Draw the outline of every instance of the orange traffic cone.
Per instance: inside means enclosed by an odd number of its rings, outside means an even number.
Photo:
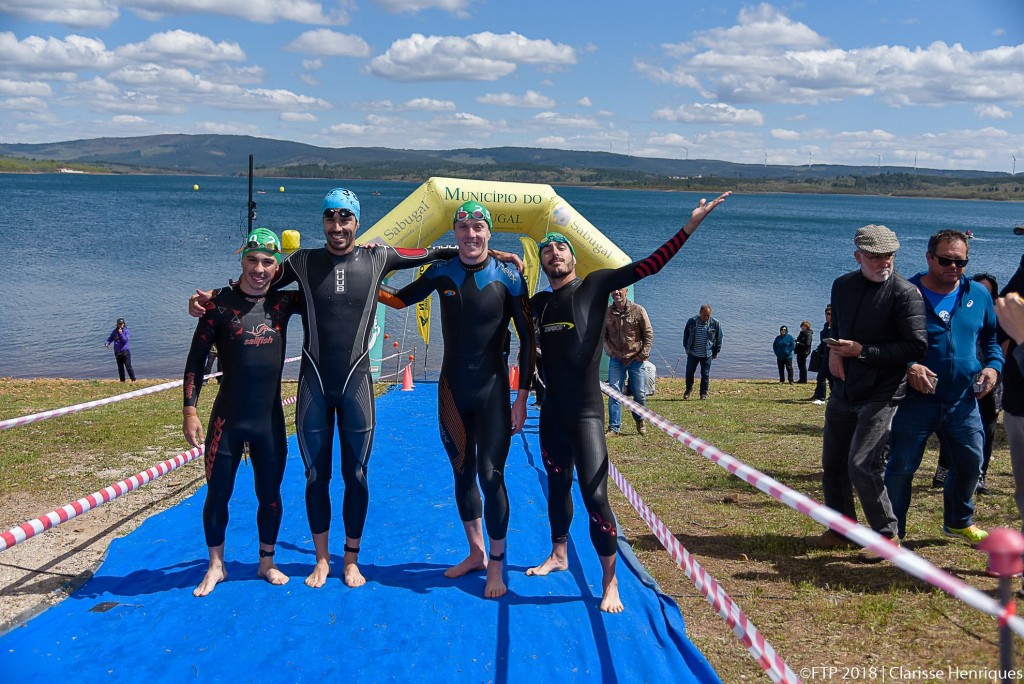
[[[410,391],[414,389],[414,386],[412,378],[411,363],[404,368],[402,385],[401,390],[404,391]]]

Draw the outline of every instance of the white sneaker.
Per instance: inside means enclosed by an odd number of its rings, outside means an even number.
[[[818,405],[822,405],[826,403],[825,400],[817,399],[816,399],[812,401],[813,404]]]

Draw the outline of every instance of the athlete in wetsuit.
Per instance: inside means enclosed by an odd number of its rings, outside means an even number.
[[[432,264],[421,276],[395,294],[393,288],[382,288],[381,300],[397,309],[412,305],[437,291],[440,299],[444,353],[438,386],[439,431],[453,470],[456,502],[470,548],[466,559],[445,571],[447,577],[457,577],[475,570],[488,569],[484,597],[493,598],[506,594],[503,572],[504,550],[510,510],[503,474],[512,435],[520,430],[525,420],[526,405],[533,368],[535,338],[524,278],[514,269],[487,255],[492,218],[485,206],[473,201],[464,203],[456,212],[453,224],[460,258]],[[519,356],[520,378],[515,405],[510,407],[508,369],[503,355],[511,318],[520,340]],[[490,555],[485,556],[481,518],[482,509],[490,542]],[[482,507],[478,478],[484,494]]]
[[[187,441],[196,448],[204,439],[196,408],[203,381],[205,362],[213,344],[218,345],[223,379],[210,415],[204,452],[207,486],[203,520],[210,561],[207,573],[194,592],[197,597],[209,594],[226,576],[223,554],[229,503],[244,446],[248,442],[258,504],[257,523],[260,549],[258,575],[278,586],[289,580],[276,566],[273,559],[282,513],[280,490],[287,454],[285,426],[281,400],[281,373],[285,356],[287,323],[290,316],[302,304],[297,292],[267,292],[281,256],[277,235],[261,227],[249,234],[242,258],[242,275],[238,287],[221,290],[197,325],[184,370],[183,431]]]
[[[328,543],[331,514],[329,483],[331,479],[335,421],[339,431],[342,475],[345,483],[343,517],[346,533],[343,581],[352,588],[366,583],[356,563],[368,505],[367,465],[372,445],[375,422],[373,389],[368,357],[378,289],[386,274],[397,269],[411,268],[441,258],[455,257],[457,248],[397,249],[385,245],[355,246],[355,235],[359,225],[359,200],[353,192],[338,187],[327,194],[322,204],[326,248],[296,250],[285,260],[272,290],[297,282],[304,302],[304,341],[300,371],[296,415],[298,442],[306,470],[306,508],[316,554],[316,565],[304,583],[315,588],[322,587],[331,570]],[[202,307],[203,297],[196,298],[197,305]]]
[[[540,244],[541,263],[553,290],[537,293],[530,302],[540,327],[540,344],[544,351],[546,388],[540,418],[540,444],[549,484],[548,510],[553,544],[551,554],[541,565],[528,569],[527,575],[543,575],[567,568],[567,540],[573,512],[571,490],[574,468],[578,469],[581,491],[590,519],[590,538],[600,557],[603,571],[603,594],[599,609],[610,613],[624,610],[618,593],[615,565],[617,525],[607,499],[608,458],[603,426],[604,408],[599,375],[601,345],[609,294],[658,272],[677,252],[703,219],[731,193],[725,193],[711,202],[702,199],[687,224],[651,256],[619,268],[595,270],[582,279],[575,275],[575,251],[567,238],[559,233],[549,233]]]

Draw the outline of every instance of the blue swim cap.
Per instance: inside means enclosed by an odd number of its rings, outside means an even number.
[[[322,204],[322,212],[331,209],[344,209],[352,212],[358,222],[360,218],[360,204],[358,198],[352,191],[342,188],[334,188],[324,198]]]

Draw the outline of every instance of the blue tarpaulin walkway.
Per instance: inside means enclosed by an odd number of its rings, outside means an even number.
[[[500,600],[483,599],[484,573],[450,580],[442,572],[465,556],[466,542],[453,499],[451,471],[437,433],[436,386],[423,383],[411,392],[394,391],[378,399],[376,440],[369,470],[371,504],[359,560],[368,584],[349,590],[336,574],[318,591],[302,584],[315,558],[304,510],[302,465],[293,436],[284,486],[285,514],[275,559],[292,581],[280,588],[256,578],[257,544],[251,468],[241,466],[232,502],[226,549],[229,577],[209,596],[195,599],[191,592],[205,573],[206,555],[201,519],[205,489],[114,542],[97,574],[66,600],[0,638],[0,671],[5,681],[229,681],[302,682],[337,678],[357,682],[506,682],[547,681],[654,682],[718,682],[716,673],[688,639],[676,604],[658,590],[624,543],[620,543],[619,578],[625,613],[611,616],[598,611],[602,572],[589,540],[586,511],[577,496],[569,549],[571,571],[527,578],[526,568],[541,561],[550,550],[545,478],[537,438],[537,414],[532,411],[523,438],[515,436],[505,473],[511,508],[507,555],[509,593]],[[335,506],[332,568],[339,574],[342,564],[341,479],[331,482]]]

